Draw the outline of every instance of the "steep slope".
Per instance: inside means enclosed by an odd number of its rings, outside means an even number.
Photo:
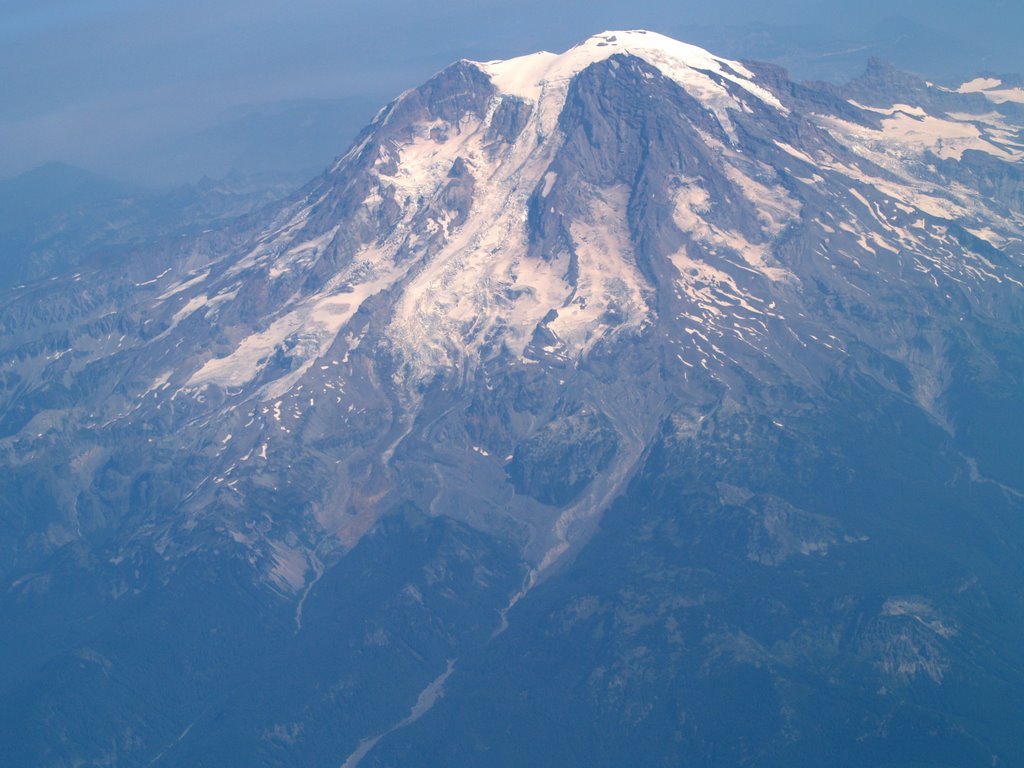
[[[384,109],[345,155],[283,207],[163,249],[4,294],[2,355],[0,570],[6,577],[4,658],[19,660],[0,679],[14,706],[3,720],[26,765],[90,762],[205,764],[405,764],[433,743],[432,764],[512,763],[526,742],[537,746],[536,763],[612,764],[649,742],[648,763],[819,760],[829,739],[852,746],[868,729],[902,745],[922,722],[945,734],[927,747],[939,755],[966,734],[968,761],[1013,753],[1012,732],[963,722],[963,703],[994,695],[1014,717],[1022,704],[995,670],[1019,650],[1006,626],[1017,626],[1024,427],[1022,117],[1013,92],[982,82],[949,92],[876,64],[847,88],[793,83],[773,67],[729,61],[651,32],[599,34],[565,53],[453,65]],[[833,685],[858,713],[858,728],[806,724]],[[557,728],[535,711],[571,709],[588,685],[594,712],[568,724],[578,747],[556,748]],[[132,711],[157,662],[189,682],[162,684],[157,715]],[[405,716],[432,682],[462,694]],[[885,725],[912,697],[926,714],[902,731]],[[101,699],[110,725],[66,730]],[[666,711],[656,702],[693,687],[695,707]],[[523,658],[520,699],[495,693]],[[717,699],[710,678],[752,702],[741,718],[732,695]],[[153,628],[178,612],[198,617],[167,632]],[[475,723],[446,746],[435,739],[461,721]],[[895,710],[864,693],[868,684],[892,693]],[[124,623],[139,625],[138,644],[116,641]],[[70,687],[82,698],[55,708],[51,698]],[[65,627],[52,639],[53,616],[66,603]],[[914,552],[907,567],[887,567],[898,552]],[[968,697],[948,680],[970,680]]]

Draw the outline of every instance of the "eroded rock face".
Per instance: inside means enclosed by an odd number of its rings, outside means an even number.
[[[561,55],[538,54],[504,62],[459,62],[385,108],[342,158],[283,205],[165,249],[3,293],[0,309],[0,570],[9,585],[0,612],[16,630],[0,650],[27,672],[4,671],[1,690],[42,710],[68,678],[88,696],[26,731],[16,703],[4,723],[28,764],[146,763],[165,753],[184,765],[208,748],[280,764],[409,764],[410,754],[435,754],[432,764],[486,761],[499,765],[530,752],[538,764],[567,764],[553,727],[525,710],[570,711],[567,691],[586,691],[586,715],[569,727],[588,745],[587,765],[670,762],[671,754],[707,764],[813,764],[834,743],[857,745],[859,765],[921,725],[939,732],[928,755],[959,748],[967,761],[1015,753],[1009,730],[954,732],[961,703],[1004,691],[985,660],[1015,648],[993,605],[1020,613],[1017,558],[1024,447],[1020,110],[1001,87],[946,91],[877,65],[848,88],[792,83],[775,68],[730,61],[648,32],[602,34]],[[150,657],[179,672],[209,650],[208,694],[172,682],[160,696],[166,722],[135,711],[135,681],[151,679]],[[278,652],[305,670],[295,694],[278,699],[269,658]],[[814,721],[821,698],[845,702],[858,713],[833,731]],[[105,717],[49,748],[62,723],[99,701]],[[892,726],[894,714],[915,686],[929,685],[918,719]],[[435,710],[402,720],[433,684],[452,690]],[[225,741],[210,701],[238,700]],[[47,638],[60,605],[73,652]],[[531,723],[512,733],[473,721],[475,707],[495,722]],[[119,643],[114,627],[140,622],[138,644]],[[372,689],[383,692],[363,713],[338,720]],[[198,620],[168,624],[161,612],[187,616],[194,605]],[[481,702],[480,690],[514,695]],[[268,626],[265,638],[238,628]]]
[[[569,414],[550,423],[541,431],[519,445],[507,467],[507,472],[515,490],[550,505],[563,506],[577,498],[584,488],[602,473],[614,459],[619,441],[611,421],[602,414],[583,411]]]

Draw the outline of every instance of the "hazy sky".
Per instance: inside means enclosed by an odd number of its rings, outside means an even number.
[[[61,160],[108,173],[147,178],[147,159],[170,142],[179,142],[244,112],[247,106],[294,100],[364,97],[367,103],[383,102],[457,58],[499,58],[539,49],[562,50],[595,32],[612,28],[649,28],[701,44],[713,39],[732,56],[752,44],[799,69],[805,60],[787,55],[785,34],[769,45],[752,30],[797,28],[802,46],[810,39],[869,40],[907,23],[924,62],[918,71],[931,69],[1024,71],[1024,2],[1017,0],[959,0],[696,0],[612,2],[597,0],[449,0],[426,3],[402,0],[43,0],[0,0],[0,179],[50,160]],[[745,37],[731,38],[727,27],[743,27]]]

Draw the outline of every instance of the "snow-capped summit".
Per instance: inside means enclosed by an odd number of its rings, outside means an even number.
[[[485,62],[478,64],[491,78],[500,91],[537,102],[549,91],[564,93],[564,86],[586,67],[618,54],[637,56],[680,84],[696,97],[711,103],[738,106],[721,85],[721,78],[739,85],[752,95],[780,109],[782,105],[774,94],[756,83],[755,75],[739,62],[717,57],[703,49],[647,30],[609,31],[591,37],[561,54],[540,52],[506,60]]]

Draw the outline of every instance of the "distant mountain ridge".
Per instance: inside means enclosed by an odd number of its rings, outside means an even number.
[[[0,286],[9,287],[71,272],[94,259],[111,261],[114,254],[168,237],[195,234],[213,224],[222,224],[285,196],[303,183],[285,175],[245,176],[236,172],[217,180],[205,177],[194,184],[163,190],[142,189],[65,163],[53,162],[0,182]]]

